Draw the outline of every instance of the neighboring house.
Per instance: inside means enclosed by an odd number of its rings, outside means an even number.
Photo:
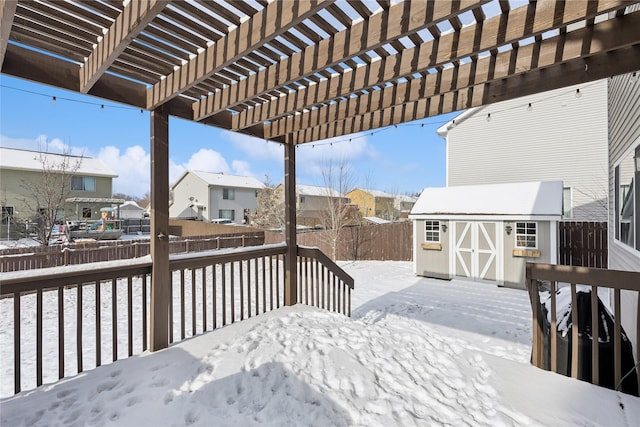
[[[29,188],[36,186],[44,186],[44,182],[56,182],[53,175],[64,173],[73,175],[67,181],[68,188],[64,189],[64,198],[74,198],[85,200],[81,203],[66,203],[56,214],[57,219],[62,220],[66,218],[73,219],[77,218],[100,219],[100,208],[107,206],[102,202],[94,200],[112,198],[112,182],[117,176],[102,160],[92,158],[40,152],[0,147],[0,200],[2,207],[2,217],[4,222],[8,216],[24,219],[34,219],[43,206],[38,206]]]
[[[525,288],[525,262],[557,263],[557,221],[561,220],[563,183],[559,181],[537,182],[429,188],[424,190],[409,215],[414,222],[414,271],[417,275],[447,279],[456,277],[521,288]]]
[[[552,180],[564,181],[563,219],[598,221],[607,221],[607,152],[608,130],[607,105],[607,79],[595,82],[533,95],[468,110],[438,129],[438,134],[447,140],[447,164],[446,185],[450,186]]]
[[[230,175],[219,173],[187,170],[171,187],[172,201],[170,202],[169,213],[171,218],[192,219],[206,221],[219,218],[229,219],[238,224],[249,223],[251,214],[257,207],[257,193],[265,185],[253,177]]]
[[[361,213],[362,217],[376,217],[388,220],[394,220],[398,218],[398,214],[395,207],[396,201],[396,196],[392,194],[377,190],[356,188],[345,195],[351,200],[351,204],[357,206]]]
[[[413,207],[418,199],[417,197],[405,195],[396,195],[394,207],[399,216],[399,219],[407,219],[410,212]]]
[[[126,201],[118,207],[119,217],[122,219],[138,219],[144,217],[145,209],[141,207],[134,201]]]
[[[640,72],[616,76],[609,80],[609,96],[608,100],[609,122],[609,223],[608,265],[610,269],[640,272],[640,78]],[[638,314],[638,292],[621,291],[621,323],[636,350],[636,360],[640,359],[637,340],[636,321]]]
[[[298,184],[296,187],[296,208],[298,221],[301,225],[312,226],[322,225],[326,222],[329,210],[338,205],[348,205],[349,199],[333,188]],[[284,185],[280,184],[275,188],[279,195],[284,199]]]

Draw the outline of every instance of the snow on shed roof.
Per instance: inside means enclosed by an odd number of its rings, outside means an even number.
[[[539,216],[562,216],[563,181],[545,181],[543,182],[535,182],[517,183],[429,188],[425,188],[411,211],[412,216],[439,214],[462,215],[516,215]]]
[[[102,160],[93,158],[42,152],[0,147],[0,168],[5,169],[32,171],[43,171],[43,161],[49,167],[54,170],[62,168],[59,166],[65,163],[69,166],[65,167],[69,173],[92,176],[118,177],[118,175],[105,163]]]
[[[299,195],[314,196],[322,196],[327,197],[325,196],[336,197],[342,197],[340,193],[336,190],[328,187],[324,187],[307,185],[302,185],[298,184],[300,185],[296,185],[296,190]]]
[[[252,177],[231,175],[220,173],[215,173],[200,171],[190,171],[210,185],[234,188],[246,188],[259,189],[264,187],[264,184],[258,180]]]

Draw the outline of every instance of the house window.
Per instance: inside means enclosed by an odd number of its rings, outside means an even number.
[[[436,220],[435,221],[427,220],[425,223],[425,242],[429,242],[438,243],[440,242],[440,221]]]
[[[572,218],[572,191],[571,187],[564,187],[563,190],[563,218],[568,219]]]
[[[82,218],[91,218],[92,214],[92,209],[89,207],[83,207],[82,210]]]
[[[640,234],[638,231],[640,224],[640,207],[639,186],[640,172],[636,172],[636,161],[640,154],[640,145],[636,145],[635,149],[633,149],[623,157],[621,161],[615,166],[614,175],[614,205],[615,211],[614,215],[615,227],[614,237],[621,243],[631,247],[640,250]]]
[[[235,221],[235,210],[229,209],[220,209],[219,212],[219,218],[228,219],[234,221]]]
[[[235,200],[235,190],[233,189],[224,188],[223,191],[223,199],[226,200]]]
[[[95,177],[79,176],[73,176],[71,179],[71,190],[76,191],[96,192],[96,182]]]
[[[299,196],[299,199],[300,203],[305,203],[305,196]]]
[[[515,235],[516,241],[516,247],[523,248],[537,248],[537,222],[516,222],[516,231]]]
[[[7,224],[13,216],[14,214],[14,207],[12,206],[2,206],[1,217],[1,223],[3,224]]]

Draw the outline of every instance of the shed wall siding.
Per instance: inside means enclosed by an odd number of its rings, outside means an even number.
[[[447,186],[536,181],[561,180],[573,189],[573,220],[606,220],[607,172],[607,80],[597,82],[580,86],[581,97],[575,97],[576,87],[562,89],[495,104],[484,107],[449,131],[447,137]],[[532,102],[532,110],[528,111],[528,102]],[[485,120],[490,112],[491,121]]]
[[[451,279],[449,268],[450,244],[451,225],[449,221],[444,220],[440,220],[440,226],[445,225],[449,228],[447,232],[440,232],[440,238],[441,250],[424,249],[420,246],[425,242],[425,220],[417,220],[413,222],[415,223],[414,249],[416,264],[416,274],[422,276],[439,278],[444,279]]]
[[[519,257],[513,255],[513,251],[516,247],[515,228],[515,221],[505,221],[502,228],[504,240],[503,252],[504,266],[504,285],[508,287],[513,287],[525,289],[525,266],[527,262],[547,263],[551,263],[552,256],[551,251],[551,225],[555,226],[556,222],[542,221],[537,221],[538,234],[537,244],[537,248],[540,252],[540,257]],[[512,226],[512,232],[509,236],[504,229],[507,224]]]

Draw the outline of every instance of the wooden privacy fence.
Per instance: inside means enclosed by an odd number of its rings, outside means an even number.
[[[634,330],[636,345],[640,342],[640,273],[636,272],[565,266],[537,263],[526,263],[526,282],[532,306],[533,322],[532,364],[538,367],[578,378],[595,384],[618,389],[637,395],[640,388],[640,366],[634,366],[632,350],[623,355],[623,342],[621,320],[621,291],[639,297],[633,309],[636,313],[628,313],[637,319]],[[598,296],[598,289],[613,291],[612,315],[613,319],[613,330],[605,323],[607,316],[602,313],[604,307]],[[558,313],[558,298],[563,298],[562,289],[570,293],[570,313],[562,312]],[[562,340],[571,343],[566,345],[566,355],[560,354],[558,331],[559,324],[567,336]],[[578,294],[586,295],[587,289],[590,293],[589,305],[583,306],[581,313]],[[546,300],[541,303],[541,291]],[[558,324],[558,314],[564,316]],[[570,335],[567,331],[570,322]],[[627,376],[634,373],[633,377]]]
[[[0,358],[7,367],[13,366],[13,377],[2,374],[0,385],[0,397],[71,375],[145,351],[149,347],[151,262],[150,256],[134,260],[122,260],[25,272],[3,273],[0,288],[0,302],[5,317],[3,333],[0,337]],[[172,299],[169,312],[169,342],[174,342],[276,309],[284,305],[285,263],[286,245],[272,245],[247,249],[191,254],[172,254],[170,260]],[[299,248],[298,302],[349,315],[351,311],[351,290],[354,286],[353,279],[317,249]],[[34,336],[35,340],[22,340],[26,336]]]
[[[337,242],[337,260],[375,260],[408,261],[412,260],[413,222],[400,222],[388,224],[345,227],[339,231]],[[325,230],[311,231],[297,234],[297,240],[300,245],[320,248],[323,253],[332,255],[332,246],[333,232]],[[280,233],[270,233],[266,232],[265,243],[274,243],[284,241],[284,235]]]
[[[5,249],[0,251],[0,272],[16,271],[117,260],[130,259],[146,256],[150,253],[150,240],[126,240],[93,242],[63,246],[59,245],[44,247],[36,247]],[[264,244],[264,232],[241,233],[211,236],[197,236],[186,238],[171,238],[170,243],[170,253],[176,253],[191,252],[238,247],[257,246]]]
[[[586,222],[562,221],[558,223],[558,263],[562,265],[591,267],[596,268],[607,268],[608,264],[608,245],[607,222]]]

